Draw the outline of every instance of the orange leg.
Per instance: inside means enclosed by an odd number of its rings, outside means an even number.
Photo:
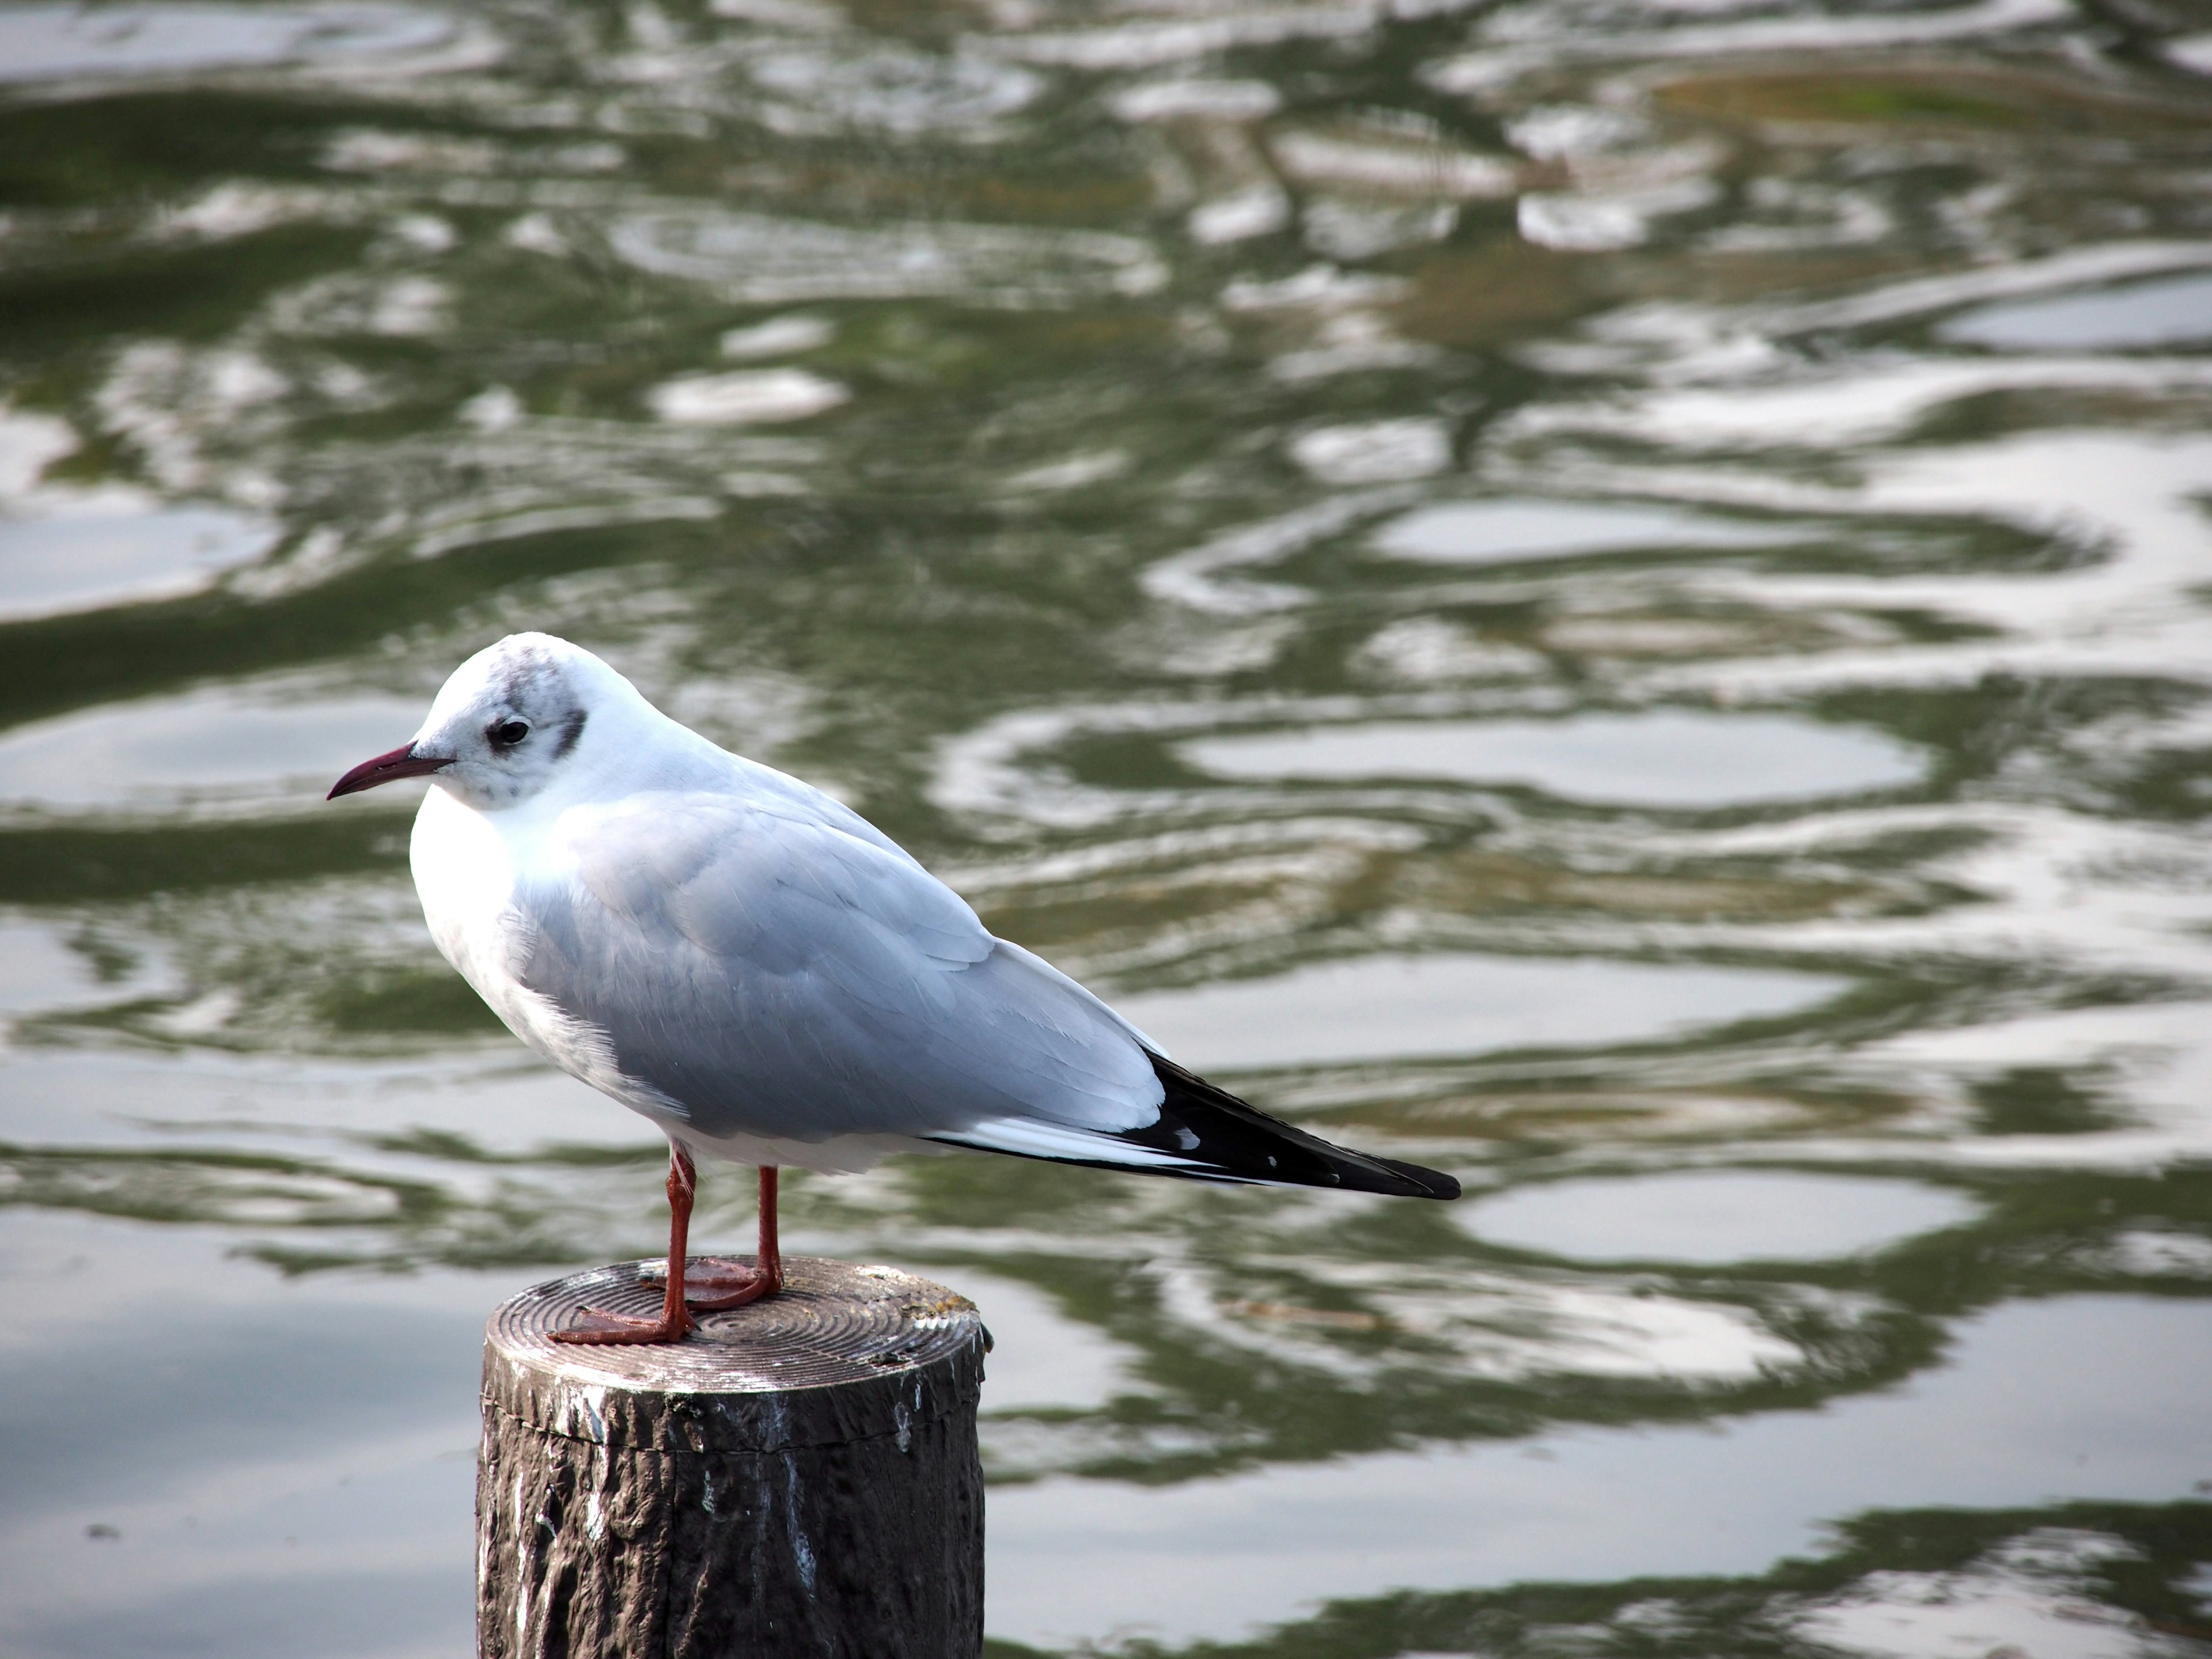
[[[693,1267],[686,1303],[690,1308],[708,1312],[735,1308],[775,1295],[782,1288],[783,1274],[777,1238],[778,1169],[764,1165],[759,1170],[759,1240],[755,1263],[750,1266],[728,1261],[702,1261]]]
[[[618,1344],[638,1345],[680,1342],[694,1326],[685,1304],[688,1232],[696,1187],[696,1170],[682,1148],[672,1145],[671,1165],[666,1187],[671,1212],[670,1247],[663,1310],[658,1319],[647,1319],[594,1309],[585,1309],[573,1326],[550,1334],[553,1340],[578,1344]]]

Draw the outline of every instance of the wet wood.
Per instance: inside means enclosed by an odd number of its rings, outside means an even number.
[[[477,1498],[479,1659],[973,1659],[981,1650],[983,1494],[975,1421],[988,1338],[974,1305],[942,1286],[891,1269],[787,1256],[787,1290],[771,1301],[701,1318],[701,1329],[683,1345],[580,1348],[548,1339],[586,1304],[625,1312],[657,1310],[662,1291],[645,1264],[620,1265],[536,1286],[498,1310],[487,1332]]]

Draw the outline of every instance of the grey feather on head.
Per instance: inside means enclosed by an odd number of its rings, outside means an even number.
[[[487,811],[514,806],[540,792],[577,760],[594,711],[611,700],[638,697],[627,681],[591,653],[547,634],[525,633],[510,635],[463,662],[443,686],[414,743],[417,753],[449,759],[436,782],[473,807]]]

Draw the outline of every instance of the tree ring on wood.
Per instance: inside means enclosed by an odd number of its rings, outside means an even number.
[[[483,1401],[536,1431],[619,1449],[761,1452],[896,1435],[975,1404],[988,1338],[975,1304],[944,1286],[893,1268],[787,1255],[783,1291],[771,1299],[699,1317],[699,1329],[680,1345],[582,1346],[556,1343],[550,1337],[586,1306],[649,1316],[659,1311],[664,1291],[650,1261],[615,1264],[532,1287],[499,1308],[487,1328]],[[830,1390],[794,1411],[793,1391]]]

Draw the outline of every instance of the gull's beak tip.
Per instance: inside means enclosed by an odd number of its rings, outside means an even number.
[[[360,792],[398,779],[431,775],[451,763],[451,757],[417,756],[412,742],[356,765],[339,778],[327,793],[326,800]]]

